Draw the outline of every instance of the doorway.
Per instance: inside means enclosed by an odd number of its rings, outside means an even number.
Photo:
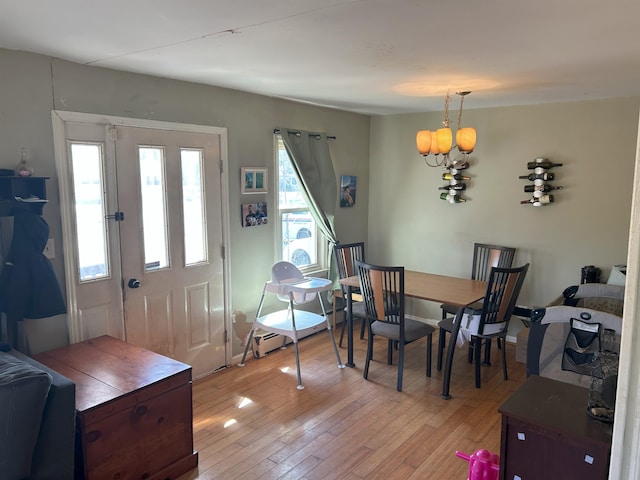
[[[70,339],[72,343],[107,334],[191,365],[196,379],[229,364],[230,346],[226,335],[228,324],[228,267],[224,252],[228,241],[228,217],[226,165],[226,129],[66,112],[53,112],[54,131],[63,231]]]

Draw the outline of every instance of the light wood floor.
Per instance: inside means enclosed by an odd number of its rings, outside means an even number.
[[[368,382],[361,377],[367,341],[355,339],[355,368],[339,369],[326,331],[300,341],[300,356],[304,389],[298,391],[293,346],[273,352],[261,359],[249,359],[245,367],[234,366],[194,383],[193,391],[195,448],[199,453],[199,467],[178,480],[231,479],[416,479],[463,480],[467,478],[468,463],[455,455],[456,450],[470,453],[482,447],[499,454],[500,444],[500,416],[496,409],[525,381],[524,365],[514,361],[515,345],[507,344],[509,381],[503,381],[499,351],[494,347],[491,366],[483,367],[483,383],[480,389],[474,388],[474,369],[466,360],[466,349],[457,349],[451,384],[452,400],[441,400],[442,374],[435,369],[437,334],[433,337],[434,353],[432,378],[425,377],[425,357],[426,339],[407,346],[403,392],[396,392],[396,367],[386,365],[386,342],[377,342]],[[346,349],[340,349],[342,360],[346,362]]]

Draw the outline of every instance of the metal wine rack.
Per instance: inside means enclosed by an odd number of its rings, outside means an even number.
[[[524,186],[524,192],[532,195],[530,199],[521,201],[520,203],[534,206],[536,207],[545,206],[555,202],[555,194],[551,193],[564,188],[548,182],[556,181],[555,173],[550,170],[560,167],[564,164],[551,162],[548,158],[538,157],[531,162],[527,162],[527,167],[531,173],[518,177],[521,179],[527,179],[534,183]]]

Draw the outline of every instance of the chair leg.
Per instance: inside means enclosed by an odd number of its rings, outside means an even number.
[[[338,348],[335,339],[334,335],[334,331],[331,327],[330,323],[328,321],[328,332],[331,338],[332,343],[333,347],[337,360],[338,364],[338,368],[342,369],[346,367],[342,362],[340,356]]]
[[[432,333],[427,336],[427,348],[426,369],[426,375],[427,377],[431,377],[432,362]]]
[[[300,363],[299,359],[299,355],[298,342],[296,341],[294,342],[295,350],[295,358],[296,362],[297,374],[298,384],[297,389],[301,390],[305,388],[302,384],[301,377]]]
[[[392,340],[388,340],[388,357],[387,362],[388,360],[388,365],[392,365],[393,349],[394,342]]]
[[[398,368],[397,391],[400,392],[402,391],[403,375],[404,353],[404,344],[399,342],[399,353]]]
[[[472,363],[474,361],[475,349],[474,345],[471,344],[471,342],[469,342],[468,353],[468,363]]]
[[[480,388],[481,384],[481,366],[480,361],[482,345],[482,342],[480,338],[471,338],[474,343],[473,347],[475,360],[474,359],[475,367],[475,384],[476,388]]]
[[[506,346],[503,341],[502,343],[503,343],[501,350],[502,354],[503,376],[504,380],[508,380],[507,370],[506,357]]]
[[[487,339],[485,343],[485,352],[484,356],[483,365],[490,366],[491,364],[490,360],[491,352],[491,343],[492,343],[490,339]]]
[[[343,340],[346,328],[347,322],[347,315],[346,311],[343,310],[343,321],[342,323],[340,336],[339,343],[339,347],[343,349]]]
[[[445,347],[445,342],[446,332],[447,331],[440,327],[439,332],[438,342],[437,363],[437,370],[440,371],[442,370],[442,365],[443,355]]]
[[[365,323],[363,319],[361,322],[360,337],[360,339],[364,339],[365,327]]]
[[[373,336],[369,330],[369,332],[367,346],[367,350],[364,369],[363,370],[363,377],[364,379],[368,379],[368,377],[369,365],[372,358],[373,352]]]

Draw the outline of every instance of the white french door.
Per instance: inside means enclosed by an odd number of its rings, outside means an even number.
[[[227,270],[223,252],[228,222],[224,173],[226,146],[226,129],[169,124],[54,112],[54,128],[63,220],[71,342],[108,334],[192,365],[195,378],[227,365],[228,343],[226,337],[228,293],[225,289]]]

